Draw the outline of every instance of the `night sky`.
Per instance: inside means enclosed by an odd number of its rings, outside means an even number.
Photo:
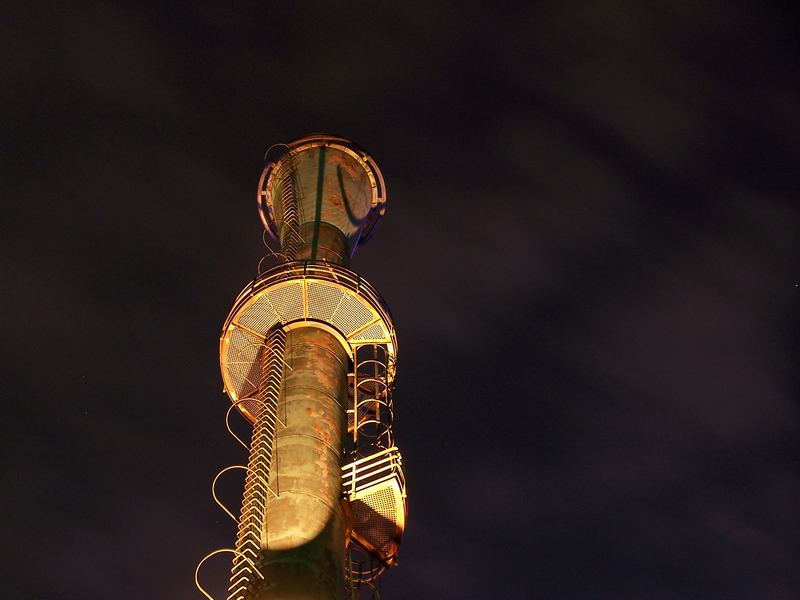
[[[194,564],[210,550],[234,544],[235,526],[213,503],[208,486],[218,469],[247,459],[225,430],[217,340],[228,309],[265,254],[254,197],[264,152],[269,145],[323,130],[353,139],[373,155],[385,175],[389,199],[386,217],[352,265],[381,292],[394,313],[399,342],[395,432],[406,462],[410,516],[398,567],[382,577],[383,600],[520,598],[566,600],[788,600],[800,597],[800,502],[798,370],[800,86],[796,16],[759,2],[636,2],[632,0],[512,6],[501,3],[233,3],[178,2],[166,7],[104,3],[4,3],[0,28],[3,175],[0,225],[3,337],[1,597],[26,599],[200,599],[193,582]],[[229,558],[209,560],[200,577],[219,599],[227,585]],[[220,488],[235,508],[242,482],[233,474]]]

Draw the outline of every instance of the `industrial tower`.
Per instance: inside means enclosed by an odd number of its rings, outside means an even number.
[[[258,210],[266,231],[281,244],[277,265],[259,274],[238,296],[224,324],[220,341],[220,361],[224,388],[232,403],[225,420],[229,431],[228,416],[235,407],[253,426],[249,446],[236,437],[249,451],[248,465],[228,467],[218,474],[211,489],[215,499],[238,524],[235,548],[217,550],[234,554],[228,600],[321,600],[378,597],[374,581],[387,567],[394,566],[406,519],[406,494],[400,454],[394,442],[392,390],[397,354],[396,335],[389,310],[373,287],[348,267],[355,251],[368,240],[385,211],[386,195],[382,174],[370,156],[347,139],[328,135],[312,135],[269,149],[257,191]],[[221,474],[232,469],[245,470],[243,501],[238,519],[219,500],[214,489]]]

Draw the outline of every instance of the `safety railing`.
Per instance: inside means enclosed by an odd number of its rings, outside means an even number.
[[[402,471],[402,459],[397,447],[392,447],[342,466],[342,483],[343,493],[347,496],[354,496],[362,489],[376,485],[384,481],[397,478],[404,487],[404,477]]]
[[[367,300],[388,327],[395,353],[397,352],[397,342],[391,312],[383,299],[371,284],[354,272],[344,267],[330,263],[319,261],[294,261],[279,264],[267,270],[255,279],[238,295],[223,328],[223,332],[227,329],[231,318],[239,313],[243,305],[254,295],[266,288],[278,283],[296,279],[316,279],[336,283],[356,293]]]

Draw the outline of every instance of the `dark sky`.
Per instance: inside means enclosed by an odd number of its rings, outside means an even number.
[[[252,277],[264,251],[253,199],[266,147],[318,130],[340,133],[367,148],[384,171],[390,197],[386,218],[352,266],[379,289],[394,313],[399,339],[395,432],[406,459],[410,514],[399,567],[383,577],[383,600],[517,598],[587,600],[790,600],[800,596],[800,511],[798,357],[800,86],[795,16],[759,2],[638,2],[631,0],[503,7],[501,3],[367,2],[172,3],[170,8],[104,3],[5,3],[0,28],[3,171],[1,232],[3,342],[1,596],[26,599],[195,599],[193,567],[207,551],[234,543],[234,526],[211,501],[208,486],[217,469],[246,459],[226,433],[217,352],[219,330],[235,296]],[[205,568],[202,578],[216,594],[226,586],[227,557]],[[221,493],[234,506],[241,486],[233,475]]]

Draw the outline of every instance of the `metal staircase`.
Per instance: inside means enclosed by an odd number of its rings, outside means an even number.
[[[276,430],[279,422],[277,411],[284,361],[286,334],[280,327],[275,327],[267,337],[262,348],[260,364],[260,382],[257,397],[259,401],[252,403],[255,417],[244,489],[243,502],[240,516],[231,577],[228,600],[246,600],[248,593],[260,580],[251,567],[251,561],[257,564],[260,549],[266,546],[266,512],[267,494],[271,492],[269,485],[269,475],[271,467]]]

